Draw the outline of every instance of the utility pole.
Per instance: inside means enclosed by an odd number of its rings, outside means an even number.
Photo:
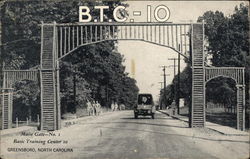
[[[162,85],[164,82],[157,82],[161,84],[161,90],[163,88]]]
[[[179,66],[175,64],[177,63],[175,62],[179,59],[177,58],[170,58],[167,60],[173,60],[174,61],[174,65],[169,65],[169,67],[173,67],[174,69],[174,77],[176,74],[176,66]]]
[[[177,97],[177,114],[180,114],[180,53],[178,53],[178,79],[177,90],[178,88]],[[180,44],[179,46],[179,52],[180,50]]]
[[[166,65],[160,67],[164,68],[163,69],[163,85],[164,83],[163,90],[164,98],[163,98],[165,106],[166,104],[166,100],[167,102],[166,97],[166,76],[169,76],[169,74],[166,74],[166,68],[169,66],[164,66]],[[161,109],[162,109],[162,108],[161,107]]]
[[[177,89],[175,84],[174,86],[174,94],[176,102],[177,108],[177,112],[179,115],[180,111],[180,107],[179,103],[180,104],[179,100],[180,96],[180,55],[178,52],[178,58],[170,58],[167,60],[173,60],[174,62],[174,66],[173,64],[174,70],[174,75],[176,74],[176,70],[175,68],[176,66],[178,67],[177,70],[178,69],[177,84]],[[178,63],[177,65],[176,64],[176,60]]]
[[[76,68],[74,68],[73,77],[73,93],[74,107],[74,111],[76,111]]]
[[[164,105],[167,105],[166,104],[166,75],[165,70],[166,66],[163,66],[163,75],[164,79],[163,77],[164,81],[164,85],[163,83],[164,87]],[[165,107],[166,106],[164,106],[164,107]]]
[[[170,58],[167,60],[173,60],[174,61],[174,65],[169,65],[169,67],[173,67],[174,69],[174,78],[176,74],[176,67],[179,65],[176,65],[176,60],[177,62],[178,58]],[[173,99],[172,105],[174,105],[175,107],[176,103],[177,98],[175,97],[177,97],[176,92],[177,92],[176,89],[176,84],[174,84],[174,88],[173,92],[174,96],[174,101]]]
[[[159,109],[163,108],[162,107],[162,97],[161,99],[162,95],[161,97],[162,94],[161,94],[163,87],[163,83],[165,82],[157,82],[160,83],[161,87],[160,89],[160,93],[159,97],[160,95],[159,100]]]

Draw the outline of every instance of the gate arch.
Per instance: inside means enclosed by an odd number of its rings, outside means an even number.
[[[237,113],[237,129],[244,130],[245,130],[245,78],[244,80],[245,68],[243,67],[206,67],[205,70],[205,84],[211,80],[216,78],[219,77],[224,77],[229,78],[235,81],[237,90],[237,97],[236,95],[237,101],[236,109]]]
[[[192,106],[192,121],[191,123],[192,127],[204,127],[205,118],[204,117],[204,110],[203,106],[204,102],[204,52],[204,23],[123,23],[78,23],[74,24],[70,23],[66,24],[59,24],[55,23],[50,24],[42,23],[41,40],[41,66],[40,70],[41,84],[41,106],[42,108],[41,129],[50,130],[60,129],[60,105],[59,88],[60,90],[59,81],[59,60],[72,52],[81,46],[82,46],[108,40],[140,40],[171,48],[185,57],[191,57],[192,61],[193,77],[193,95],[194,96]]]
[[[56,41],[58,42],[58,58],[60,59],[66,56],[71,53],[76,49],[82,46],[93,44],[105,41],[120,40],[133,40],[142,41],[170,48],[179,53],[187,59],[190,51],[189,48],[189,40],[191,27],[191,23],[187,24],[159,23],[87,23],[81,24],[83,23],[63,24],[58,24],[54,23],[56,26],[57,37]],[[46,25],[53,25],[51,24],[43,24]]]
[[[38,76],[39,71],[37,70],[3,70],[3,87],[1,90],[1,97],[0,95],[1,101],[1,110],[2,115],[1,118],[1,129],[7,129],[12,127],[12,119],[13,101],[13,85],[18,81],[25,80],[38,81],[39,77]]]
[[[60,90],[59,79],[59,60],[68,55],[80,47],[83,46],[109,40],[139,40],[171,48],[183,56],[191,59],[192,71],[192,105],[190,123],[191,127],[205,127],[205,83],[210,79],[221,74],[227,76],[233,77],[239,73],[237,77],[242,76],[240,85],[237,85],[238,92],[236,97],[240,99],[239,108],[244,108],[245,102],[244,68],[233,68],[234,75],[226,73],[228,68],[205,67],[204,62],[204,23],[138,23],[70,23],[66,24],[48,23],[41,23],[41,52],[39,74],[40,72],[41,104],[41,130],[55,130],[60,129],[61,125],[60,98],[59,94]],[[244,113],[239,113],[239,116],[243,116],[242,120],[239,124],[238,129],[244,129]],[[7,85],[4,85],[3,90],[8,90]],[[242,73],[238,70],[243,70]]]

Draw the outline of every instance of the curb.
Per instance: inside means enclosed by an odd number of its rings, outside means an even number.
[[[214,131],[227,136],[249,136],[249,134],[242,134],[244,133],[240,134],[231,134],[225,133],[223,132],[210,127],[205,127],[207,128]]]
[[[158,112],[165,114],[168,116],[172,117],[174,119],[180,120],[188,123],[188,121],[182,119],[175,116],[169,114],[169,113],[158,110]]]

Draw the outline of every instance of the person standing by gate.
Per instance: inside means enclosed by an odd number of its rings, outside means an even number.
[[[114,110],[117,111],[118,107],[118,105],[116,101],[114,105]]]
[[[99,102],[97,100],[96,105],[96,115],[100,115],[101,110],[101,106]]]
[[[93,115],[93,108],[91,103],[88,99],[87,102],[87,112],[89,116]]]
[[[112,101],[111,107],[111,111],[114,111],[115,105],[114,106],[114,101]]]
[[[96,111],[97,106],[96,101],[93,101],[93,113],[94,111],[93,115],[97,115],[97,109]]]

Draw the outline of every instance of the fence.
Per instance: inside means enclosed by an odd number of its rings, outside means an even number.
[[[14,127],[17,128],[21,126],[35,126],[39,127],[40,125],[40,117],[41,116],[37,115],[37,121],[36,122],[34,121],[30,121],[32,120],[27,117],[25,121],[22,121],[17,118],[19,117],[16,117],[15,121],[13,123],[15,124]],[[13,125],[12,126],[13,128]]]

